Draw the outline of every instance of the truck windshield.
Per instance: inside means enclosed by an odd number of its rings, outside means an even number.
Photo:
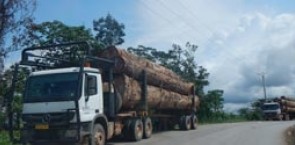
[[[73,100],[77,97],[78,77],[78,73],[61,73],[59,74],[42,75],[36,76],[32,76],[28,79],[25,96],[24,97],[24,102],[45,102],[62,101],[66,101]]]
[[[275,110],[279,109],[279,105],[277,104],[266,104],[262,106],[262,110]]]

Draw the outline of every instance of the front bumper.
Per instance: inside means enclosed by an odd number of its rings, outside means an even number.
[[[265,119],[280,119],[281,115],[276,113],[265,113],[264,116]]]
[[[70,124],[66,126],[59,126],[49,125],[49,129],[35,129],[34,127],[30,126],[25,126],[23,130],[22,128],[21,135],[21,142],[39,144],[55,144],[60,143],[65,144],[73,144],[77,143],[84,142],[86,138],[85,137],[89,136],[90,126],[89,128],[90,123],[84,123],[80,125],[80,127],[76,124]]]

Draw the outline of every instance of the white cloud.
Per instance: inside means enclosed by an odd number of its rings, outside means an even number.
[[[295,96],[293,89],[295,86],[294,76],[295,78],[295,44],[295,14],[291,13],[266,13],[264,10],[250,11],[242,7],[243,2],[239,1],[236,2],[208,0],[210,1],[192,0],[185,0],[181,2],[164,0],[160,3],[156,0],[150,0],[139,3],[138,9],[139,15],[145,23],[146,31],[136,41],[141,44],[163,49],[168,47],[175,42],[183,44],[188,40],[199,45],[199,49],[196,55],[198,64],[205,66],[210,73],[210,85],[209,89],[224,89],[226,102],[237,103],[245,103],[263,97],[261,82],[258,73],[263,71],[267,73],[267,87],[268,96],[273,97],[286,94]],[[186,9],[183,8],[185,4]]]

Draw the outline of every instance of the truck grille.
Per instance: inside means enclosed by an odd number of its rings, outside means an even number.
[[[278,114],[275,112],[268,112],[270,113],[265,113],[266,116],[276,116]]]
[[[49,113],[43,114],[45,113],[39,114],[26,114],[22,116],[23,121],[24,121],[28,124],[34,125],[35,124],[45,123],[49,124],[60,125],[68,124],[74,117],[75,112],[66,112],[62,113]]]

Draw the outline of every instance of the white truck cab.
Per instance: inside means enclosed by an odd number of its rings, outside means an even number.
[[[27,80],[26,90],[24,94],[23,105],[23,112],[22,112],[25,129],[28,127],[33,127],[37,130],[32,130],[25,132],[27,141],[30,141],[30,138],[36,137],[41,139],[50,136],[57,139],[64,138],[64,139],[77,137],[78,129],[78,124],[82,124],[85,128],[80,128],[79,130],[82,136],[89,133],[91,124],[96,116],[100,114],[104,115],[103,99],[102,80],[101,75],[98,69],[90,68],[84,68],[84,71],[81,83],[83,84],[79,85],[79,72],[80,68],[76,67],[65,68],[33,72]],[[52,134],[48,132],[44,133],[44,131],[54,126],[60,126],[60,128],[56,128],[56,131]],[[77,110],[80,113],[76,113]],[[81,95],[77,94],[81,93]]]
[[[280,105],[280,103],[276,102],[266,102],[264,103],[263,104],[261,108],[263,113],[263,116],[266,121],[267,120],[271,120],[275,119],[278,120],[282,120],[282,113]]]

